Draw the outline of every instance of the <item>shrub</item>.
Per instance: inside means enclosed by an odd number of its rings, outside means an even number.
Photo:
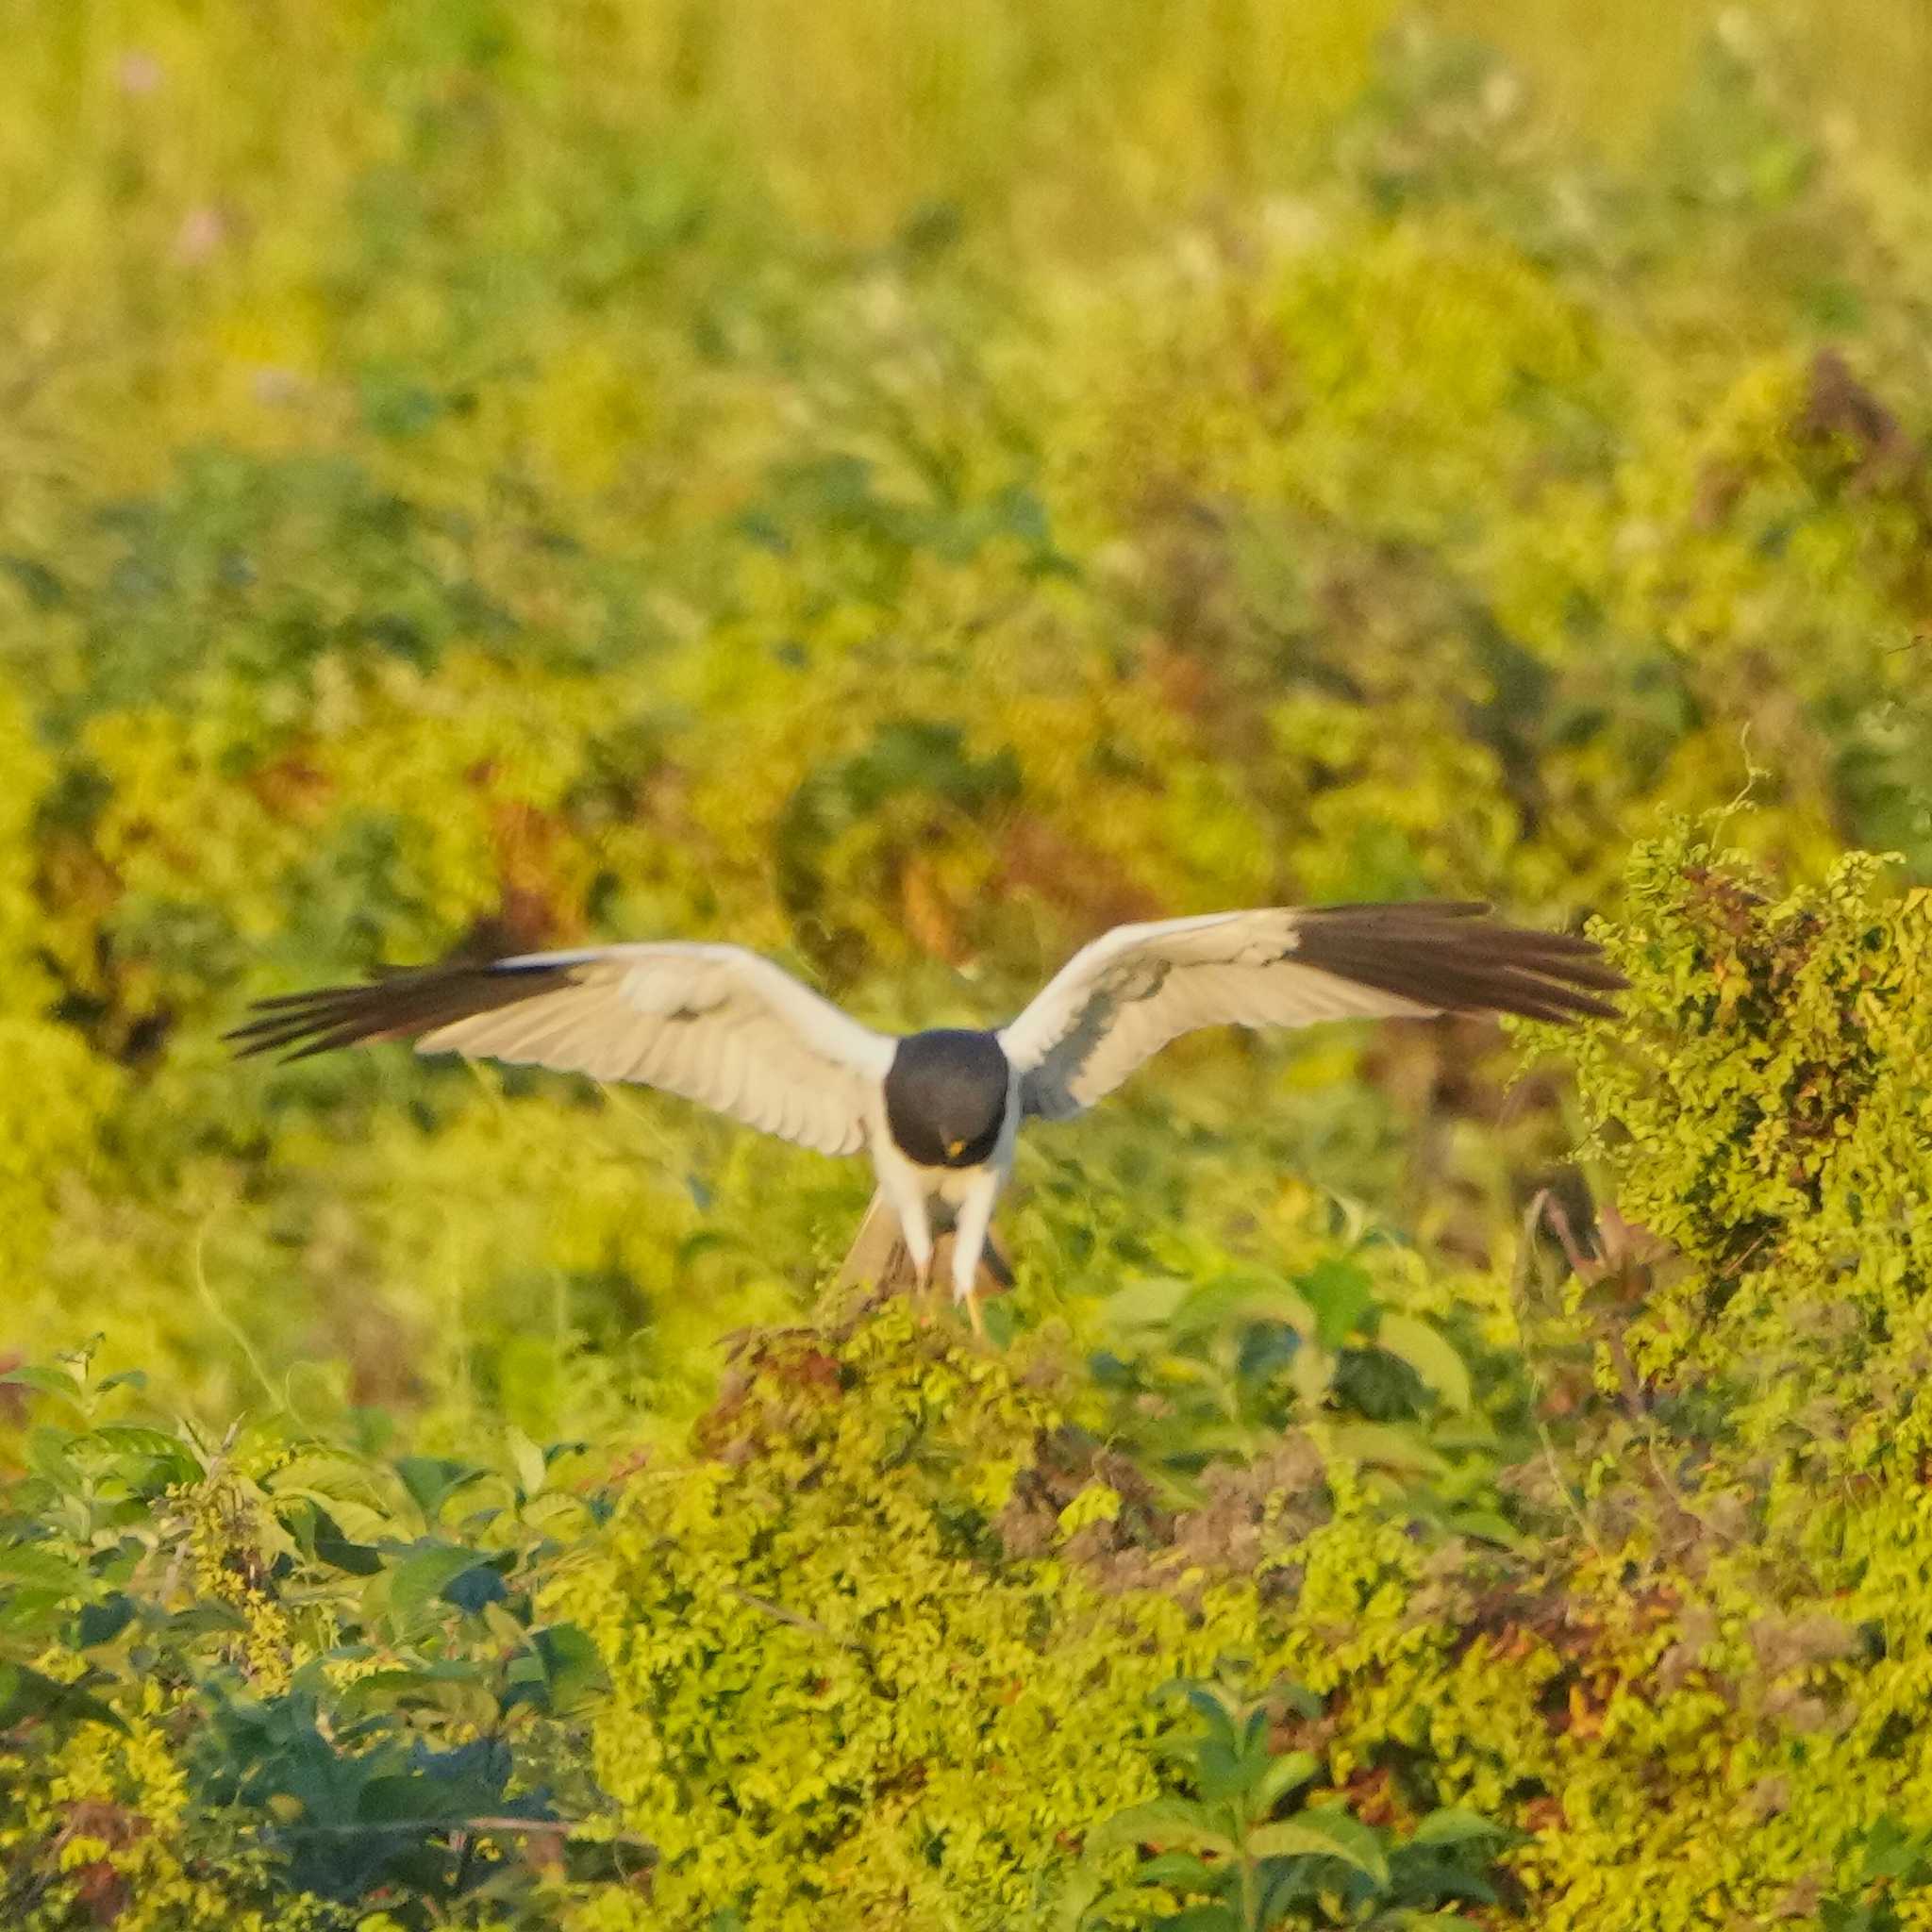
[[[386,1910],[395,1923],[746,1927],[1014,1924],[1170,1910],[1397,1916],[1456,1904],[1491,1924],[1511,1900],[1541,1925],[1595,1932],[1824,1914],[1833,1925],[1912,1924],[1925,1860],[1908,1824],[1932,1777],[1923,1720],[1932,1557],[1924,1524],[1925,904],[1861,858],[1785,894],[1688,829],[1637,854],[1610,952],[1633,980],[1625,1021],[1573,1042],[1593,1153],[1619,1206],[1519,1256],[1520,1368],[1473,1373],[1435,1324],[1401,1307],[1407,1277],[1336,1241],[1298,1277],[1162,1291],[1171,1331],[1081,1338],[1024,1285],[996,1352],[900,1302],[750,1335],[692,1436],[593,1481],[579,1452],[546,1456],[513,1431],[488,1461],[330,1448],[278,1424],[223,1445],[119,1413],[137,1394],[80,1364],[10,1376],[47,1406],[0,1524],[0,1741],[9,1908],[22,1924],[203,1925],[225,1915]],[[1251,1685],[1254,1703],[1215,1701],[1193,1744],[1163,1688],[1178,1677]],[[1241,1428],[1159,1391],[1220,1390]],[[1210,1824],[1171,1807],[1241,1803],[1240,1832]]]

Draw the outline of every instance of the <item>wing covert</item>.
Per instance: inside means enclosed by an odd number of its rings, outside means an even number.
[[[1426,1017],[1441,1013],[1505,1012],[1552,1022],[1614,1015],[1607,997],[1625,984],[1587,939],[1507,925],[1486,918],[1487,906],[1461,902],[1266,908],[1118,927],[1075,955],[999,1038],[1022,1074],[1022,1102],[1029,1115],[1066,1119],[1099,1101],[1159,1049],[1184,1033],[1210,1025],[1294,1026],[1350,1017]]]
[[[853,1020],[772,962],[734,945],[667,942],[622,945],[429,968],[256,1003],[256,1017],[228,1035],[243,1055],[287,1048],[294,1058],[362,1041],[408,1038],[424,1054],[451,1052],[653,1086],[711,1108],[741,1123],[828,1154],[852,1154],[863,1146],[874,1097],[896,1043]]]

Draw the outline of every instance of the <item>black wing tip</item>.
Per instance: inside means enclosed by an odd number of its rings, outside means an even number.
[[[253,1058],[291,1047],[281,1058],[284,1065],[339,1046],[376,1037],[383,1029],[375,1024],[364,1028],[334,1003],[320,1008],[297,1003],[280,1004],[274,1011],[258,1011],[265,1003],[258,1002],[256,1017],[224,1032],[219,1038],[231,1046],[236,1059]]]
[[[1307,964],[1455,1015],[1496,1013],[1556,1025],[1621,1018],[1621,1010],[1610,996],[1628,990],[1628,978],[1607,961],[1597,941],[1577,934],[1515,925],[1489,917],[1491,909],[1484,901],[1422,901],[1312,908],[1300,932],[1297,954]]]
[[[264,997],[249,1003],[249,1017],[220,1036],[240,1060],[280,1051],[283,1065],[350,1045],[411,1039],[447,1024],[539,995],[565,978],[569,967],[547,960],[514,958],[508,960],[463,960],[422,968],[380,969],[371,980]]]

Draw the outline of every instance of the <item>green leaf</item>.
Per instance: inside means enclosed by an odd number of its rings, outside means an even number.
[[[1890,1812],[1881,1815],[1865,1833],[1862,1849],[1862,1866],[1865,1878],[1907,1879],[1923,1859],[1932,1840],[1932,1834],[1912,1830]]]
[[[1161,1688],[1167,1693],[1177,1691],[1206,1723],[1211,1736],[1218,1737],[1232,1746],[1237,1735],[1236,1726],[1241,1709],[1240,1700],[1228,1690],[1218,1684],[1194,1680],[1176,1680]]]
[[[427,1521],[435,1522],[444,1503],[458,1490],[484,1475],[488,1472],[445,1458],[409,1456],[399,1460],[395,1466],[398,1474]]]
[[[1108,1892],[1105,1879],[1091,1870],[1076,1869],[1065,1879],[1058,1897],[1053,1923],[1055,1932],[1079,1932],[1089,1921],[1091,1911],[1097,1904],[1109,1903],[1121,1894]]]
[[[1156,1932],[1243,1932],[1239,1916],[1232,1906],[1222,1903],[1190,1906],[1179,1913],[1166,1916],[1155,1922]]]
[[[1325,1707],[1324,1697],[1294,1679],[1283,1677],[1276,1680],[1272,1689],[1272,1695],[1301,1716],[1311,1721],[1321,1717]]]
[[[1174,1310],[1166,1325],[1172,1337],[1196,1340],[1262,1322],[1278,1322],[1306,1337],[1313,1337],[1319,1318],[1307,1300],[1293,1288],[1276,1278],[1259,1274],[1231,1274],[1192,1290]]]
[[[67,1371],[33,1365],[24,1365],[0,1373],[0,1386],[25,1387],[42,1393],[58,1396],[70,1400],[78,1400],[82,1389],[77,1379]]]
[[[293,1507],[313,1507],[318,1514],[313,1532],[318,1541],[341,1539],[350,1549],[360,1550],[375,1547],[397,1527],[391,1516],[352,1497],[277,1483],[274,1491],[277,1503]],[[335,1557],[324,1557],[324,1560],[338,1561]],[[323,1528],[324,1522],[332,1526],[332,1530]],[[338,1567],[356,1567],[338,1562]]]
[[[420,1548],[394,1567],[389,1577],[389,1601],[391,1613],[402,1623],[414,1621],[441,1597],[447,1584],[478,1565],[478,1553],[459,1545],[435,1542]]]
[[[475,1563],[446,1582],[440,1592],[443,1600],[471,1614],[480,1613],[487,1605],[503,1602],[508,1593],[508,1587],[499,1569],[489,1561]]]
[[[1302,1813],[1296,1818],[1260,1826],[1248,1835],[1244,1848],[1253,1857],[1325,1857],[1340,1859],[1371,1878],[1379,1888],[1388,1885],[1388,1864],[1377,1835],[1343,1811],[1325,1810]]]
[[[1097,1827],[1088,1840],[1091,1851],[1102,1852],[1147,1842],[1164,1849],[1183,1849],[1232,1857],[1236,1847],[1225,1832],[1213,1828],[1202,1807],[1179,1799],[1156,1799],[1122,1811]]]
[[[1318,1340],[1328,1349],[1340,1348],[1356,1329],[1374,1300],[1373,1283],[1368,1274],[1356,1263],[1329,1256],[1297,1280],[1296,1286],[1316,1313]]]
[[[1531,1541],[1494,1509],[1468,1508],[1448,1510],[1444,1519],[1446,1525],[1459,1535],[1481,1539],[1518,1553],[1527,1553],[1532,1547]]]
[[[1335,1453],[1351,1460],[1414,1474],[1441,1475],[1448,1474],[1448,1462],[1412,1433],[1397,1425],[1360,1422],[1334,1425],[1328,1432],[1328,1441]]]
[[[1409,1841],[1415,1845],[1454,1845],[1479,1839],[1500,1839],[1509,1836],[1507,1828],[1466,1807],[1447,1807],[1432,1811],[1419,1823]]]
[[[1166,1329],[1191,1291],[1191,1284],[1184,1279],[1171,1276],[1152,1276],[1134,1281],[1108,1295],[1100,1311],[1107,1325],[1117,1331],[1147,1327]]]
[[[358,1822],[376,1823],[437,1822],[452,1815],[451,1796],[427,1778],[407,1773],[375,1776],[363,1785],[358,1795],[355,1813]]]
[[[136,1604],[125,1593],[116,1593],[101,1602],[84,1607],[77,1620],[75,1641],[77,1648],[88,1649],[108,1642],[125,1629],[136,1615]]]
[[[1274,1322],[1291,1328],[1300,1338],[1314,1338],[1319,1331],[1319,1316],[1307,1298],[1287,1285],[1253,1291],[1243,1294],[1233,1311],[1241,1321],[1249,1323]]]
[[[72,1594],[86,1588],[87,1574],[77,1564],[39,1544],[13,1544],[0,1547],[0,1583],[9,1583]]]
[[[137,1424],[103,1424],[78,1441],[78,1447],[98,1447],[119,1457],[138,1458],[142,1466],[138,1473],[146,1488],[200,1482],[206,1474],[201,1460],[180,1438],[158,1429]],[[124,1468],[124,1477],[135,1474]]]
[[[481,1664],[467,1658],[445,1658],[411,1667],[381,1670],[352,1681],[341,1692],[339,1702],[342,1711],[354,1714],[375,1709],[389,1709],[411,1702],[440,1704],[448,1686],[468,1687],[483,1682],[484,1672]]]
[[[1192,1753],[1194,1784],[1201,1797],[1218,1804],[1246,1790],[1253,1778],[1259,1774],[1260,1765],[1223,1738],[1209,1738],[1195,1744]]]
[[[1159,1885],[1177,1891],[1196,1891],[1212,1893],[1220,1889],[1225,1873],[1233,1868],[1224,1865],[1221,1874],[1193,1854],[1181,1852],[1166,1852],[1146,1859],[1134,1869],[1134,1883],[1142,1886]]]
[[[41,1424],[30,1431],[25,1443],[26,1459],[35,1472],[62,1493],[71,1493],[80,1487],[81,1475],[73,1459],[72,1449],[75,1439],[69,1432]]]
[[[95,1722],[123,1732],[127,1727],[116,1713],[77,1686],[62,1683],[24,1665],[0,1662],[0,1731],[31,1718]]]
[[[1296,1751],[1274,1757],[1255,1787],[1252,1803],[1264,1816],[1285,1795],[1309,1782],[1321,1769],[1321,1761],[1312,1752]]]
[[[675,1251],[676,1263],[680,1273],[691,1264],[711,1254],[736,1255],[747,1252],[747,1244],[741,1235],[715,1225],[694,1229],[679,1241]],[[707,1195],[705,1205],[709,1203]]]
[[[367,1575],[377,1574],[383,1566],[379,1550],[347,1537],[327,1508],[313,1499],[304,1497],[293,1506],[295,1510],[308,1512],[308,1540],[316,1560],[351,1574]]]
[[[1391,1313],[1383,1315],[1375,1333],[1376,1345],[1411,1367],[1426,1388],[1451,1408],[1466,1414],[1474,1404],[1469,1370],[1452,1344],[1428,1323],[1410,1315]]]
[[[209,1634],[233,1635],[246,1627],[242,1613],[231,1605],[205,1599],[166,1617],[164,1627],[171,1638],[184,1641]]]
[[[568,1715],[607,1688],[608,1680],[601,1654],[589,1635],[573,1624],[558,1624],[532,1632],[530,1642],[541,1665],[551,1711],[556,1715]]]
[[[535,1497],[545,1486],[547,1472],[545,1459],[541,1449],[521,1429],[513,1425],[508,1430],[508,1443],[512,1461],[516,1469],[521,1489],[525,1497]]]
[[[173,1458],[186,1453],[185,1446],[177,1437],[154,1427],[138,1424],[109,1423],[96,1425],[92,1432],[91,1441],[114,1452]]]
[[[332,1450],[308,1450],[292,1457],[266,1480],[276,1495],[300,1494],[325,1498],[334,1505],[348,1496],[367,1497],[375,1487],[375,1474],[370,1466],[351,1455]]]

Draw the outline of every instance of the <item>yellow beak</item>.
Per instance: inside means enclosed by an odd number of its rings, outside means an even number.
[[[949,1158],[958,1158],[962,1151],[966,1143],[963,1140],[955,1139],[947,1142],[947,1149]]]

